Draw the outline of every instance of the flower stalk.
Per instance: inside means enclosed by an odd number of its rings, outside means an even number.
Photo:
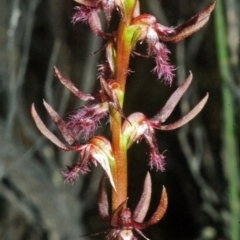
[[[116,80],[120,85],[120,87],[123,93],[121,100],[121,107],[123,107],[124,98],[125,92],[125,88],[128,72],[130,56],[132,49],[132,44],[133,32],[129,25],[131,21],[134,7],[136,0],[132,1],[127,1],[123,2],[126,15],[125,13],[124,17],[120,21],[117,33],[116,61]],[[116,169],[114,173],[113,172],[117,191],[112,191],[112,211],[114,211],[120,204],[126,200],[127,196],[127,186],[128,188],[127,179],[127,152],[126,148],[123,148],[121,144],[121,134],[122,118],[120,114],[115,111],[111,111],[110,113],[112,121],[111,129],[112,131],[112,142],[113,154],[115,158],[116,162]]]

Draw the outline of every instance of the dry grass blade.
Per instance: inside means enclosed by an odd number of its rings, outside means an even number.
[[[151,178],[149,172],[147,174],[144,182],[144,186],[142,194],[137,206],[136,206],[135,210],[133,214],[133,219],[137,222],[142,222],[144,219],[146,215],[149,208],[149,206],[151,198],[152,187]]]
[[[44,105],[50,116],[53,121],[54,122],[61,133],[63,137],[69,145],[71,145],[75,142],[77,141],[72,133],[68,128],[67,130],[66,124],[63,120],[58,114],[47,102],[43,100]]]
[[[163,188],[160,201],[158,206],[156,210],[149,221],[147,221],[147,225],[152,225],[157,223],[164,215],[166,211],[168,203],[168,200],[166,190],[164,186],[163,187]]]
[[[60,72],[55,66],[54,69],[54,70],[57,77],[61,83],[75,95],[75,96],[84,101],[93,100],[94,100],[94,97],[92,95],[83,93],[77,89],[75,85],[69,80],[63,77]]]
[[[37,127],[43,135],[51,141],[57,146],[61,149],[67,151],[69,150],[69,147],[63,143],[50,131],[49,130],[46,126],[42,121],[37,112],[36,111],[34,104],[32,104],[31,111],[32,116],[35,122]]]
[[[205,105],[208,99],[208,92],[205,97],[187,114],[183,117],[177,121],[171,124],[161,126],[157,129],[163,130],[167,130],[165,131],[172,130],[173,130],[182,126],[194,118],[202,109]]]
[[[154,116],[151,120],[151,122],[158,124],[165,122],[166,120],[170,115],[174,109],[185,92],[188,88],[192,80],[192,74],[191,71],[188,77],[177,89],[171,96],[166,103],[159,113]]]

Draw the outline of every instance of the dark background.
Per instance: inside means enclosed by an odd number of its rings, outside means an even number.
[[[87,176],[82,176],[72,185],[64,184],[61,174],[61,170],[78,159],[76,153],[62,152],[42,136],[36,128],[30,114],[30,107],[33,102],[47,125],[56,132],[42,105],[43,97],[63,117],[83,104],[70,94],[53,76],[53,65],[57,66],[65,76],[70,78],[83,92],[92,93],[98,85],[96,78],[98,64],[104,55],[102,51],[90,57],[86,57],[101,47],[105,43],[91,33],[88,26],[80,23],[73,25],[70,20],[76,4],[70,0],[0,0],[0,7],[0,148],[0,240],[65,240],[90,239],[90,237],[82,238],[83,234],[105,231],[109,226],[102,222],[97,213],[96,194],[102,171],[100,167],[94,168]],[[229,223],[230,219],[228,187],[229,179],[226,173],[227,163],[232,160],[223,157],[223,118],[221,86],[216,49],[214,21],[213,14],[207,25],[197,33],[177,45],[167,44],[172,53],[171,61],[177,68],[174,81],[171,87],[165,85],[150,71],[154,66],[154,60],[137,57],[131,59],[130,69],[134,71],[129,77],[124,111],[126,115],[136,111],[144,112],[148,118],[156,114],[176,87],[185,79],[190,69],[193,73],[194,81],[169,120],[169,122],[176,120],[191,108],[209,91],[210,97],[208,103],[200,114],[188,124],[180,129],[169,132],[157,132],[160,153],[166,150],[166,169],[164,173],[152,171],[153,188],[152,212],[158,201],[162,185],[166,186],[169,199],[169,205],[166,215],[158,224],[151,227],[145,232],[150,239],[197,240],[229,239]],[[224,7],[224,16],[226,25],[229,59],[232,75],[230,91],[234,101],[234,109],[236,144],[239,149],[240,92],[239,51],[239,0],[230,0]],[[141,1],[141,12],[154,14],[159,22],[168,26],[177,25],[186,20],[208,5],[211,1],[183,0]],[[139,197],[147,167],[147,148],[143,142],[132,147],[129,152],[129,205],[133,209]],[[104,123],[100,131],[106,131]],[[101,235],[94,238],[101,239]]]

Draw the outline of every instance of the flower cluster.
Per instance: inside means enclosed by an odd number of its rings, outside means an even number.
[[[208,20],[211,13],[215,6],[215,1],[205,9],[191,18],[191,19],[177,27],[168,27],[158,23],[155,17],[149,14],[135,14],[129,28],[134,28],[134,33],[131,47],[133,50],[137,42],[146,42],[148,46],[147,52],[149,56],[153,56],[155,60],[156,65],[152,71],[156,73],[159,79],[163,79],[165,83],[171,85],[174,74],[175,67],[169,63],[169,56],[170,52],[163,42],[169,42],[176,43],[186,38],[194,33],[204,26]],[[76,7],[76,12],[73,17],[73,22],[88,22],[92,30],[97,36],[108,39],[108,45],[112,42],[116,43],[116,38],[115,34],[108,34],[103,32],[100,19],[99,18],[97,12],[102,11],[104,12],[108,22],[110,21],[112,12],[114,8],[121,10],[121,1],[110,1],[100,0],[96,1],[78,0],[76,1],[81,4]]]
[[[45,107],[51,118],[61,133],[68,145],[65,144],[52,133],[46,127],[37,113],[33,103],[31,112],[38,128],[41,132],[44,135],[57,146],[61,149],[67,151],[80,151],[80,157],[78,163],[67,167],[67,171],[62,173],[67,182],[73,182],[80,173],[87,173],[89,170],[89,165],[91,162],[95,164],[99,162],[108,175],[112,186],[115,187],[112,175],[112,168],[114,168],[114,159],[110,142],[105,138],[101,136],[92,136],[98,125],[100,119],[104,117],[108,114],[110,105],[121,112],[117,99],[112,89],[117,87],[119,85],[111,81],[107,83],[102,78],[101,82],[102,88],[96,96],[85,94],[79,91],[70,80],[63,77],[57,68],[55,68],[55,73],[61,83],[65,86],[81,100],[94,100],[98,99],[100,103],[89,104],[79,110],[74,114],[71,115],[67,124],[50,105],[45,101],[43,101]],[[79,142],[79,137],[82,132],[84,137],[87,141],[87,143],[83,144]]]
[[[145,221],[144,220],[145,217],[149,208],[151,197],[152,187],[151,178],[149,173],[147,173],[144,183],[143,190],[139,201],[133,213],[127,206],[127,200],[120,204],[118,208],[111,214],[109,214],[109,205],[107,195],[105,188],[105,176],[101,181],[98,194],[99,198],[98,203],[99,213],[102,219],[109,222],[111,226],[110,230],[107,233],[106,240],[114,239],[125,240],[135,240],[137,239],[132,232],[135,231],[141,236],[146,239],[149,239],[140,231],[147,228],[147,227],[156,223],[163,217],[166,211],[168,203],[166,190],[164,186],[158,206],[153,214],[149,220]]]
[[[113,178],[110,169],[111,162],[114,162],[111,152],[111,145],[107,139],[98,136],[92,137],[98,125],[100,119],[108,115],[110,105],[122,114],[122,111],[117,100],[115,91],[113,86],[117,85],[115,81],[106,82],[101,78],[102,89],[95,97],[82,93],[75,87],[71,81],[64,78],[55,67],[55,72],[59,80],[72,92],[82,100],[91,100],[99,98],[102,102],[93,104],[89,104],[77,110],[76,113],[71,115],[67,124],[44,100],[44,105],[50,116],[60,131],[65,140],[70,146],[64,144],[46,128],[37,113],[33,105],[32,110],[32,114],[39,129],[45,136],[60,148],[67,151],[71,150],[76,151],[81,151],[80,161],[72,166],[68,167],[68,171],[63,173],[66,181],[71,182],[75,179],[79,172],[84,173],[88,172],[89,161],[96,163],[96,161],[100,163],[106,172],[107,172],[113,186],[114,186]],[[164,155],[159,153],[154,129],[165,130],[172,130],[182,126],[195,117],[202,109],[206,103],[208,98],[208,94],[186,115],[172,124],[162,125],[170,115],[176,106],[182,96],[189,86],[192,80],[192,74],[190,73],[189,77],[178,87],[161,110],[151,119],[147,119],[143,113],[137,112],[132,114],[126,118],[122,126],[122,133],[121,137],[122,145],[127,149],[135,142],[139,142],[143,137],[149,146],[150,160],[149,164],[151,168],[158,170],[164,171]],[[87,141],[91,135],[91,137],[87,144],[79,144],[78,139],[82,132],[84,137]],[[92,143],[97,142],[97,144]]]

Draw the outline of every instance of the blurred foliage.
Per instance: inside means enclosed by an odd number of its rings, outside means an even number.
[[[46,99],[63,117],[82,105],[54,79],[52,68],[54,64],[84,92],[93,92],[96,87],[97,64],[101,62],[103,51],[88,57],[88,55],[100,48],[104,43],[90,32],[87,25],[80,24],[72,25],[71,20],[75,3],[70,0],[0,0],[0,102],[0,239],[9,240],[70,240],[80,239],[81,235],[107,230],[107,225],[101,222],[97,214],[96,193],[102,172],[100,168],[94,168],[90,174],[82,177],[72,186],[62,183],[61,170],[76,160],[77,155],[59,151],[38,132],[30,116],[30,106],[34,101],[45,122],[55,130],[42,106],[42,98]],[[193,120],[181,129],[170,132],[157,132],[160,152],[165,151],[167,164],[165,173],[151,172],[154,188],[153,193],[157,204],[162,184],[166,186],[169,197],[169,205],[166,215],[160,223],[149,228],[145,233],[151,239],[214,240],[235,239],[230,232],[230,224],[232,215],[231,201],[228,188],[232,185],[228,165],[233,160],[225,151],[224,125],[226,124],[224,114],[224,101],[222,95],[223,88],[227,89],[232,99],[232,113],[233,125],[229,127],[234,134],[236,149],[240,149],[240,130],[239,126],[240,114],[240,79],[239,22],[240,3],[236,0],[225,1],[222,15],[225,25],[227,56],[230,74],[223,86],[217,51],[217,43],[214,28],[213,16],[206,26],[188,39],[176,45],[168,44],[171,53],[171,61],[177,66],[175,81],[171,87],[163,85],[150,71],[154,66],[154,60],[136,57],[131,60],[131,68],[134,72],[129,77],[125,107],[126,116],[134,111],[143,111],[148,117],[152,116],[161,108],[168,97],[185,78],[189,70],[193,71],[194,80],[188,91],[169,121],[177,119],[191,108],[209,91],[210,98],[204,110]],[[208,5],[210,1],[182,0],[142,1],[141,12],[154,14],[161,23],[169,26],[179,24]],[[147,170],[147,156],[144,142],[129,150],[130,185],[129,190],[129,205],[133,206],[141,191],[143,180]],[[235,205],[239,206],[239,182],[235,179]],[[239,174],[239,151],[236,158],[235,175]],[[137,46],[137,50],[144,52],[144,46]],[[239,218],[239,207],[234,215]],[[106,131],[103,126],[99,131]],[[100,235],[94,239],[100,239]]]

